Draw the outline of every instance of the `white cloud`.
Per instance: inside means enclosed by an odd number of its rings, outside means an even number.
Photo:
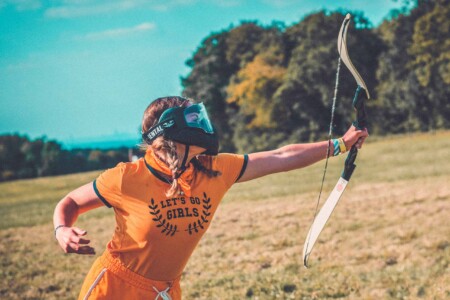
[[[42,7],[42,4],[40,0],[0,0],[0,9],[9,5],[15,7],[16,11],[36,10]]]
[[[8,72],[14,73],[15,72],[25,72],[29,71],[34,68],[38,67],[38,64],[34,62],[24,61],[20,62],[19,62],[12,64],[8,64],[4,69]]]
[[[269,5],[277,7],[285,7],[290,6],[296,4],[300,3],[299,2],[298,0],[263,0],[263,2],[268,4]]]
[[[148,31],[153,30],[157,27],[154,23],[147,22],[131,27],[118,28],[97,32],[88,33],[82,37],[82,39],[93,40],[98,40],[115,38],[127,36]]]
[[[186,6],[192,4],[196,2],[195,0],[170,0],[166,1],[151,1],[148,5],[148,9],[155,11],[159,11],[163,12],[168,11],[174,7],[179,6]]]
[[[48,8],[45,13],[45,16],[51,18],[71,18],[104,14],[129,10],[140,6],[146,1],[138,0],[114,1],[90,1],[73,0],[69,1],[65,1],[61,5],[54,7]]]
[[[53,7],[48,8],[45,13],[45,16],[51,18],[72,18],[96,15],[119,12],[136,9],[146,9],[151,10],[164,11],[177,6],[185,6],[194,4],[200,0],[108,0],[93,0],[89,1],[83,0],[64,0]]]
[[[235,7],[240,5],[241,3],[242,5],[242,1],[236,0],[213,0],[213,3],[220,7]]]
[[[45,7],[44,15],[49,18],[62,18],[64,19],[98,15],[116,13],[138,9],[144,9],[156,11],[168,11],[177,7],[183,7],[195,5],[201,2],[208,3],[221,7],[227,7],[238,6],[241,2],[238,0],[54,0],[49,2],[40,0],[0,0],[0,9],[7,6],[14,6],[17,11],[34,10]],[[271,2],[278,2],[274,0],[264,0]],[[289,1],[293,0],[282,0],[282,2]]]

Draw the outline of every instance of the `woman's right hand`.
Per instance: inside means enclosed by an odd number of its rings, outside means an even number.
[[[63,226],[56,230],[55,236],[60,246],[65,253],[74,253],[84,255],[95,255],[95,249],[89,246],[90,240],[83,238],[87,233],[87,231],[81,229],[76,227],[67,227]]]
[[[91,255],[95,254],[95,249],[89,246],[90,240],[83,238],[87,233],[86,231],[76,227],[67,226],[75,223],[79,214],[81,214],[93,209],[104,206],[104,204],[98,197],[91,182],[80,187],[74,190],[67,195],[56,205],[53,218],[53,223],[56,229],[55,232],[55,236],[60,246],[65,253],[73,253],[87,255]]]

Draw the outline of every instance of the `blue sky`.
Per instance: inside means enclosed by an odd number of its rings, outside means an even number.
[[[143,111],[153,98],[181,93],[180,77],[189,73],[184,61],[190,58],[202,40],[212,32],[217,32],[243,20],[257,20],[264,24],[269,24],[274,20],[283,21],[288,25],[297,22],[309,13],[323,9],[332,10],[340,8],[362,11],[377,26],[391,9],[401,7],[401,2],[389,0],[366,1],[284,0],[249,0],[245,1],[229,0],[119,0],[46,0],[0,0],[0,134],[11,133],[25,134],[32,138],[43,136],[65,142],[105,136],[136,136]]]

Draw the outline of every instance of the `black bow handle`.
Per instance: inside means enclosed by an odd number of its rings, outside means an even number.
[[[367,125],[367,116],[365,108],[365,98],[363,93],[360,93],[362,87],[358,85],[353,100],[353,106],[356,112],[356,119],[352,124],[359,130],[365,129]],[[356,168],[356,164],[354,163],[358,153],[358,150],[355,145],[353,145],[346,159],[343,173],[342,173],[341,177],[346,180],[349,181],[352,175],[355,168]]]

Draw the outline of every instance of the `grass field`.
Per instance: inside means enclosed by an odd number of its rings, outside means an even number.
[[[185,299],[450,299],[450,131],[437,133],[392,137],[369,142],[361,152],[353,178],[317,243],[310,258],[311,269],[303,268],[301,258],[303,243],[312,220],[323,170],[322,162],[306,169],[270,176],[246,183],[235,185],[230,191],[216,214],[215,220],[198,247],[183,275],[182,286]],[[53,237],[52,212],[57,201],[72,189],[95,178],[100,172],[92,172],[82,174],[0,183],[0,299],[76,299],[83,278],[96,257],[69,255],[62,253]],[[114,228],[112,211],[105,208],[83,215],[77,223],[79,227],[87,229],[98,254],[101,254]],[[339,177],[345,157],[338,157],[330,161],[323,198],[326,198]]]

